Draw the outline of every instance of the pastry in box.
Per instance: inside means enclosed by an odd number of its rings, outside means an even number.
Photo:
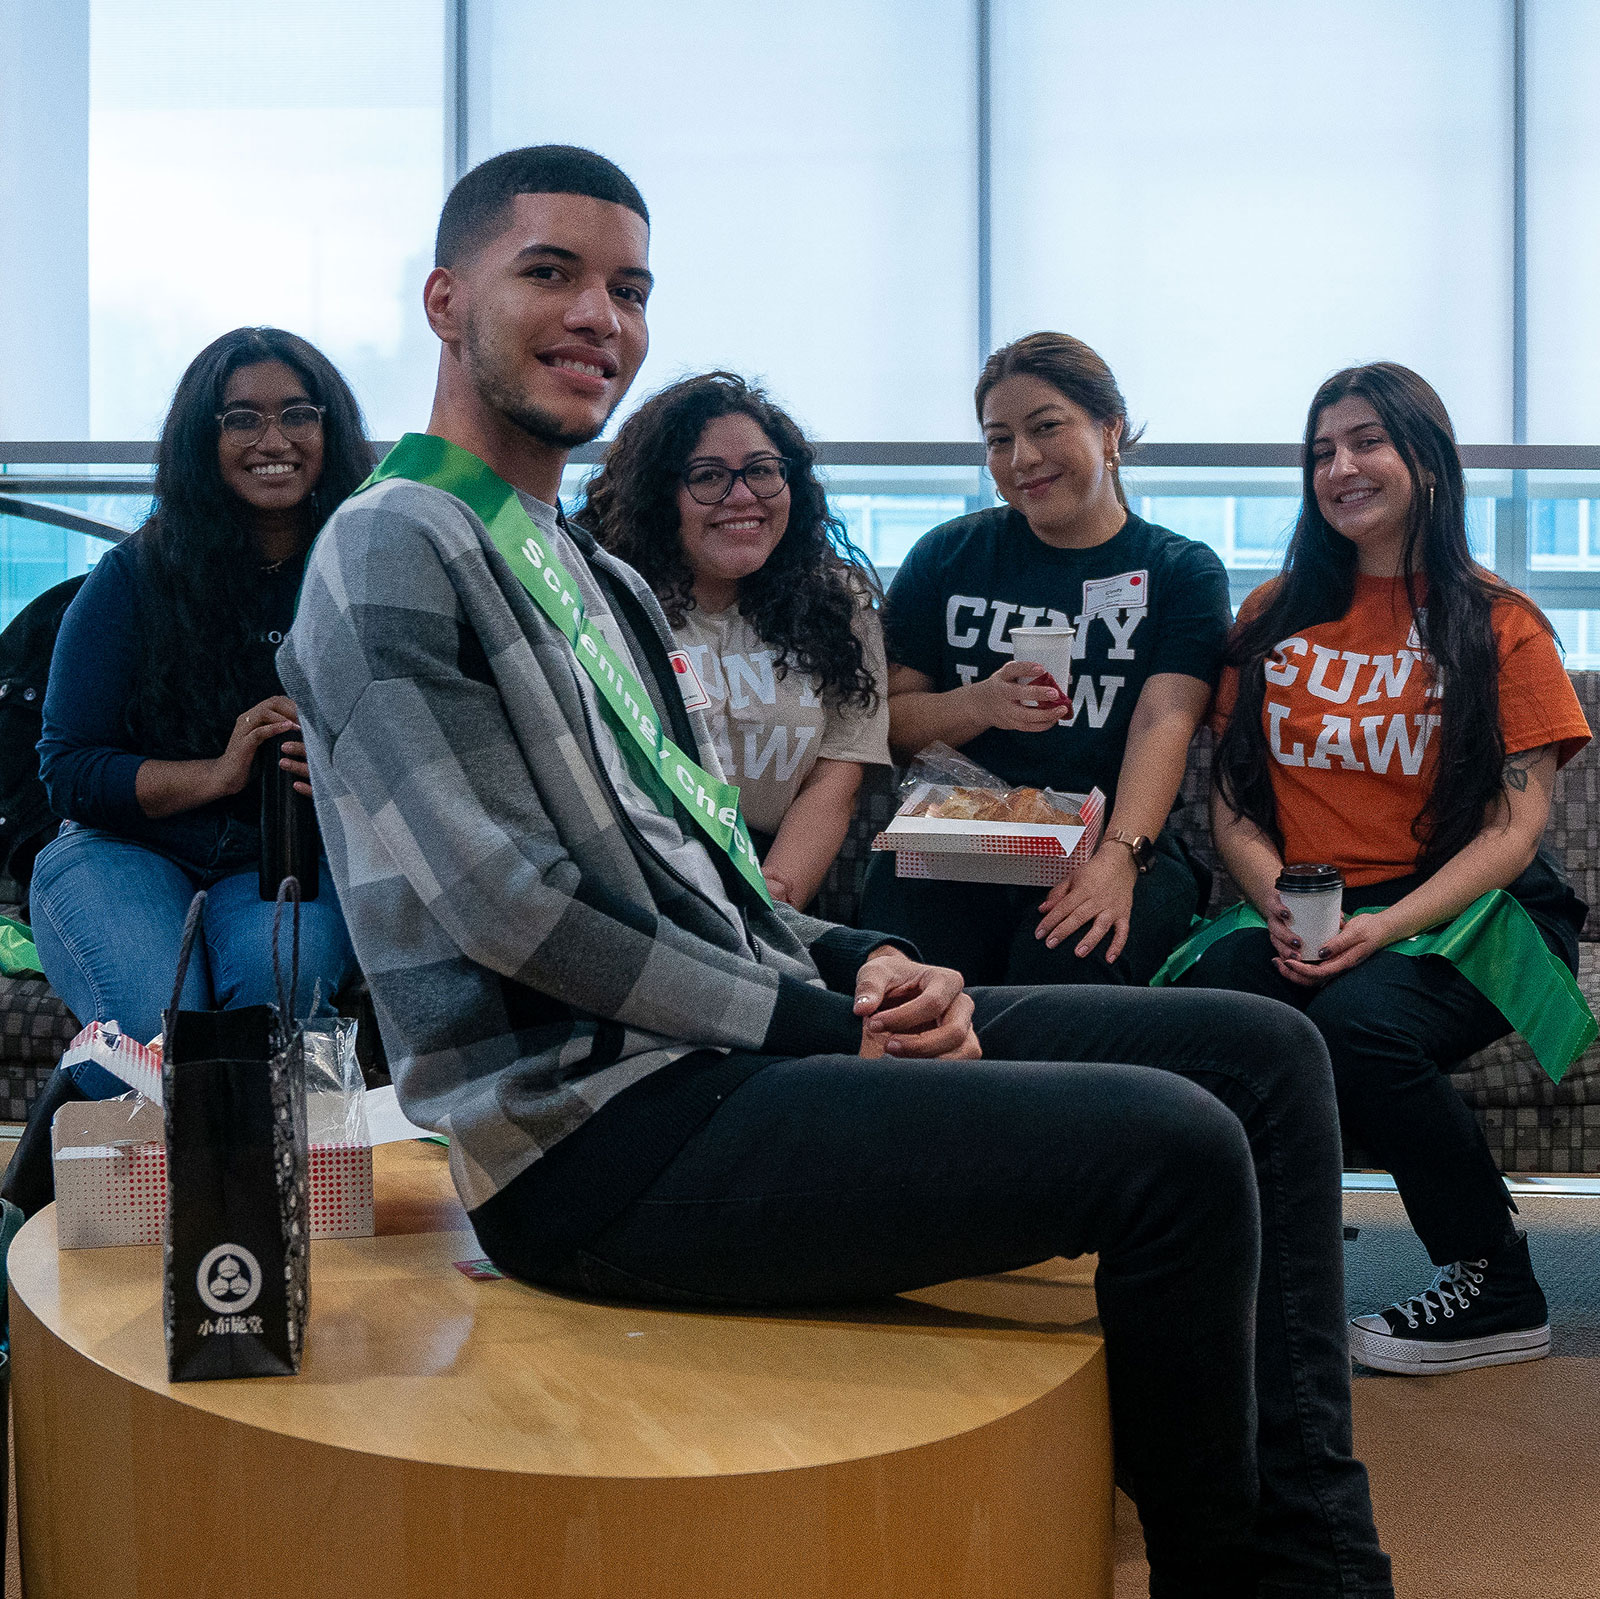
[[[936,743],[915,759],[901,788],[902,803],[892,823],[873,840],[873,849],[894,851],[898,876],[1045,886],[1065,880],[1094,853],[1103,825],[1105,797],[1097,788],[1086,795],[1029,787],[1011,787],[947,746]]]

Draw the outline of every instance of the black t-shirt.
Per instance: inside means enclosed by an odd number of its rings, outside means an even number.
[[[888,590],[885,624],[889,660],[928,675],[939,692],[990,676],[1013,657],[1010,629],[1030,625],[1077,626],[1070,708],[1062,723],[1044,733],[989,729],[963,747],[966,755],[1008,782],[1083,792],[1096,785],[1113,801],[1131,715],[1146,680],[1156,673],[1182,673],[1216,686],[1231,618],[1227,573],[1212,549],[1131,515],[1111,541],[1086,550],[1063,550],[1043,543],[1016,510],[1004,506],[966,516],[929,531],[914,547]]]

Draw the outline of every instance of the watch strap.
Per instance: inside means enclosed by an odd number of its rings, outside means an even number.
[[[1129,835],[1119,829],[1108,837],[1107,841],[1123,845],[1128,849],[1138,872],[1142,875],[1148,871],[1154,851],[1151,841],[1142,835]]]

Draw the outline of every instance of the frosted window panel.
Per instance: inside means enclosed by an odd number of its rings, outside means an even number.
[[[1600,439],[1600,302],[1595,265],[1600,259],[1600,18],[1593,0],[1532,0],[1527,9],[1528,263],[1528,439],[1537,443],[1592,443]]]
[[[1286,549],[1288,541],[1297,520],[1300,506],[1298,500],[1250,497],[1237,499],[1235,510],[1235,548],[1255,561],[1278,560]]]
[[[0,437],[25,440],[84,437],[88,428],[87,143],[89,0],[53,0],[46,6],[19,0],[0,0],[0,295],[7,312],[0,314]]]
[[[1565,657],[1564,664],[1569,671],[1600,671],[1600,612],[1589,610],[1546,609],[1545,614],[1555,629]]]
[[[1148,419],[1152,440],[1282,440],[1299,438],[1308,401],[1323,377],[1347,364],[1389,358],[1417,368],[1441,393],[1464,441],[1502,442],[1510,437],[1511,6],[1501,0],[1348,0],[1337,6],[1288,5],[1282,0],[1124,0],[1118,5],[1059,4],[1059,0],[994,0],[994,318],[997,340],[1048,326],[1083,336],[1112,363],[1135,417]]]
[[[220,5],[211,0],[92,0],[90,45],[90,419],[94,438],[152,437],[185,365],[209,340],[235,326],[270,322],[318,344],[351,381],[378,436],[425,420],[438,353],[419,306],[443,189],[443,0],[274,0],[272,6]]]
[[[688,372],[720,367],[766,378],[774,394],[816,435],[836,439],[963,439],[975,436],[970,397],[977,370],[974,26],[971,0],[801,0],[779,8],[732,0],[624,0],[602,7],[505,1],[471,8],[472,159],[530,143],[563,142],[591,146],[618,162],[640,186],[652,215],[652,265],[658,284],[649,313],[653,349],[627,403]]]

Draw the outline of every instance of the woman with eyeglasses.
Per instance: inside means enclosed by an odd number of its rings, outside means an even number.
[[[141,1042],[157,1034],[171,990],[184,915],[195,890],[207,889],[202,958],[192,960],[181,1003],[188,1009],[228,1009],[273,998],[270,934],[274,908],[257,889],[262,748],[287,735],[280,762],[302,794],[311,792],[295,707],[283,693],[274,665],[276,651],[293,618],[304,558],[321,524],[371,469],[372,457],[355,397],[327,358],[293,333],[245,327],[219,337],[192,361],[178,385],[158,446],[153,512],[138,532],[102,555],[63,619],[49,674],[40,747],[42,780],[63,828],[36,858],[30,903],[36,944],[46,975],[78,1019],[112,1021]],[[330,999],[355,968],[350,943],[325,865],[318,895],[302,908],[299,1010]],[[124,1091],[113,1076],[92,1065],[74,1069],[77,1087],[92,1098]]]
[[[726,775],[741,789],[741,804],[774,896],[801,908],[815,895],[846,836],[865,764],[888,764],[885,650],[874,604],[878,585],[869,563],[830,514],[813,466],[815,453],[793,420],[760,391],[729,372],[714,372],[675,383],[649,399],[623,424],[575,519],[646,578],[660,599],[680,645],[674,660],[687,705],[707,711]]]

